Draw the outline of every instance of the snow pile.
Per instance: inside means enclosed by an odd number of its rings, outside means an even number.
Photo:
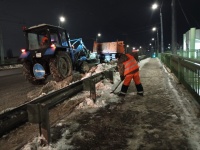
[[[114,74],[114,84],[110,82],[110,80],[105,79],[95,85],[96,87],[96,94],[97,98],[95,102],[88,96],[90,95],[89,91],[82,91],[84,92],[78,94],[70,99],[72,101],[77,99],[81,97],[85,97],[84,101],[77,106],[76,109],[81,110],[87,111],[91,113],[93,113],[99,109],[97,108],[104,107],[111,102],[115,102],[119,101],[119,97],[117,95],[109,93],[111,92],[111,91],[116,85],[120,80],[118,71],[117,73],[116,71]],[[50,144],[49,146],[43,146],[45,147],[39,146],[43,143],[41,143],[41,139],[43,139],[43,137],[35,137],[33,141],[27,144],[23,149],[24,150],[31,150],[29,149],[36,150],[47,150],[52,149],[50,150],[65,149],[73,149],[73,147],[68,144],[72,142],[70,140],[65,137],[69,134],[70,134],[68,130],[66,130],[62,135],[62,137],[58,142],[54,144]],[[43,95],[45,91],[47,93],[49,92],[47,87],[50,87],[49,90],[53,91],[54,90],[61,88],[62,83],[51,82],[49,83],[43,87]],[[101,72],[113,67],[113,65],[103,64],[99,64],[96,69],[94,73],[96,73]],[[73,135],[78,137],[79,138],[84,137],[80,135],[83,133],[79,133],[79,135]],[[58,123],[57,126],[62,126],[62,123]],[[33,95],[37,93],[33,93]],[[78,124],[75,125],[78,126]]]
[[[0,66],[0,70],[14,69],[17,68],[22,68],[22,64],[18,64],[14,65],[10,65]]]
[[[62,81],[58,82],[54,81],[49,81],[47,84],[40,88],[38,88],[28,93],[27,92],[27,96],[29,99],[33,99],[39,97],[40,97],[47,94],[52,92],[63,88],[71,84],[72,84],[78,80],[82,80],[91,76],[96,73],[98,73],[109,69],[113,67],[113,65],[106,64],[102,63],[104,64],[99,64],[96,66],[91,68],[89,72],[85,74],[78,74],[78,73],[73,75],[73,77],[71,76]]]

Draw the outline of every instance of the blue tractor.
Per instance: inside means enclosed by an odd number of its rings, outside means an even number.
[[[90,67],[88,64],[88,60],[90,52],[85,46],[81,38],[70,40],[69,35],[65,29],[60,27],[46,24],[40,24],[40,25],[29,27],[31,28],[24,28],[24,33],[26,40],[26,48],[21,50],[21,54],[19,58],[23,65],[23,74],[28,81],[33,84],[44,84],[48,76],[51,75],[55,81],[61,81],[72,75],[74,69],[81,73],[85,73],[89,71]],[[77,47],[74,46],[78,43]]]

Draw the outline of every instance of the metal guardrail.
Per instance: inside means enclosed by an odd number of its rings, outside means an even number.
[[[189,58],[182,57],[177,55],[162,53],[161,56],[161,61],[170,69],[172,73],[174,73],[177,78],[178,78],[179,82],[183,84],[194,97],[197,101],[199,104],[200,102],[200,60],[193,59]]]
[[[17,59],[19,58],[15,57],[16,58],[7,58],[9,59],[5,58],[3,62],[1,60],[0,62],[0,66],[4,66],[13,65],[17,65],[22,63]]]
[[[96,97],[94,94],[96,93],[92,93],[95,89],[94,88],[91,90],[91,88],[87,86],[90,86],[92,82],[93,84],[93,85],[98,82],[105,78],[110,78],[111,81],[113,81],[113,69],[115,68],[110,68],[110,69],[100,73],[98,73],[92,76],[79,81],[70,85],[66,87],[38,98],[33,101],[30,102],[22,105],[16,108],[1,114],[0,115],[0,137],[9,132],[12,130],[28,121],[28,117],[27,106],[30,104],[39,104],[46,105],[48,108],[49,109],[55,106],[59,103],[61,103],[66,100],[83,90],[88,90],[93,91],[91,93],[91,95],[90,95],[94,101]]]

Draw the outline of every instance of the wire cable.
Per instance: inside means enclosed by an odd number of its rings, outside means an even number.
[[[182,12],[189,26],[191,26],[191,24],[190,24],[188,19],[185,13],[179,0],[178,1],[178,2],[180,6]]]

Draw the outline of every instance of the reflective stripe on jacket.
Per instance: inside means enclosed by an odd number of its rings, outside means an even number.
[[[124,67],[124,76],[132,72],[134,72],[134,71],[139,69],[138,63],[137,62],[133,56],[129,54],[126,54],[126,55],[128,58],[128,60],[124,62],[123,61]]]

